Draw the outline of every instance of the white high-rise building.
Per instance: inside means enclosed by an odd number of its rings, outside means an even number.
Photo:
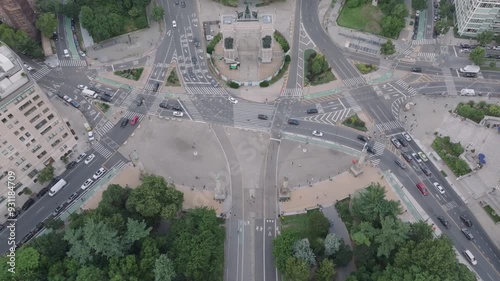
[[[500,0],[455,0],[457,25],[459,35],[475,37],[484,31],[492,31],[497,34],[500,33]]]

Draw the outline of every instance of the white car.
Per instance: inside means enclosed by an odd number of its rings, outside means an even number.
[[[172,25],[175,29],[177,26],[176,22],[174,19],[172,22]]]
[[[86,89],[87,89],[87,86],[81,85],[81,84],[76,87],[81,90]]]
[[[97,170],[93,176],[93,179],[97,180],[98,179],[107,171],[104,167],[102,167],[98,170]]]
[[[173,116],[178,117],[183,117],[183,112],[175,111],[173,112]]]
[[[95,156],[96,155],[92,154],[90,155],[86,158],[84,162],[85,164],[89,164],[95,157]]]
[[[24,62],[24,67],[29,71],[35,70],[34,69],[34,68],[25,63]]]
[[[70,57],[69,51],[66,49],[64,49],[63,52],[65,57]]]
[[[80,56],[85,57],[86,57],[86,54],[82,51],[79,52]]]
[[[437,182],[434,182],[433,185],[435,186],[439,193],[443,194],[445,193],[445,189]]]
[[[322,137],[323,135],[323,133],[319,131],[314,130],[312,133],[314,136],[318,137]]]
[[[425,162],[429,161],[428,160],[427,156],[422,152],[420,152],[422,151],[418,152],[419,157]]]
[[[494,45],[493,50],[500,50],[500,45],[496,46],[495,47]]]
[[[84,190],[88,188],[93,182],[93,180],[89,178],[90,179],[88,179],[82,184],[81,189]]]
[[[420,156],[416,154],[418,153],[412,153],[412,155],[413,159],[414,159],[419,163],[423,162],[421,161],[423,160],[419,157]]]
[[[88,134],[89,141],[93,141],[95,139],[94,135],[92,131],[89,131]]]
[[[237,101],[236,99],[232,97],[228,97],[228,99],[231,103],[236,104],[238,103],[238,99]]]
[[[396,138],[391,138],[391,141],[394,146],[399,149],[399,147],[400,149],[402,145],[401,144]]]
[[[403,131],[402,135],[409,143],[412,139],[408,133],[404,132]]]
[[[82,161],[86,156],[86,153],[82,153],[77,157],[76,162],[78,163]]]
[[[64,100],[68,102],[70,102],[72,100],[69,96],[65,95],[63,96],[63,100]]]

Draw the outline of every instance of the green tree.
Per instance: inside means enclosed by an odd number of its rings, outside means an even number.
[[[86,6],[82,6],[80,10],[80,21],[83,27],[87,28],[88,29],[93,29],[93,27],[95,23],[95,16],[93,11],[90,7]]]
[[[381,51],[380,49],[381,54],[386,55],[391,55],[395,53],[396,52],[395,45],[391,42],[393,41],[389,39],[389,40],[385,41],[387,42],[381,45]]]
[[[314,241],[318,238],[322,238],[327,236],[330,225],[329,221],[324,215],[321,211],[315,210],[317,211],[312,211],[307,213],[308,219],[308,224],[306,236],[310,241]]]
[[[475,63],[477,65],[482,65],[485,61],[485,54],[486,54],[484,49],[480,47],[477,47],[471,51],[469,55],[469,59]]]
[[[310,270],[309,266],[307,262],[293,257],[289,257],[286,262],[286,271],[282,274],[284,274],[286,280],[295,281],[305,281],[309,280],[310,276]]]
[[[78,270],[78,275],[76,279],[76,281],[85,281],[102,280],[106,280],[105,272],[101,269],[97,267],[93,266],[84,266]]]
[[[341,238],[333,233],[329,233],[326,237],[324,241],[325,255],[328,256],[334,255],[339,249],[341,245],[342,238]]]
[[[335,274],[335,270],[333,261],[328,259],[324,259],[320,264],[320,266],[317,272],[317,280],[320,281],[331,281],[333,278]]]
[[[498,116],[496,117],[500,116],[500,106],[494,104],[490,104],[488,108],[489,114],[493,116]]]
[[[477,40],[481,46],[484,46],[492,42],[494,38],[494,33],[491,31],[483,31],[483,32],[477,35]]]
[[[295,242],[293,249],[294,253],[294,257],[295,257],[300,260],[306,261],[310,266],[316,265],[316,258],[310,246],[309,240],[306,237],[305,239],[301,239]]]
[[[141,240],[143,238],[147,237],[152,229],[152,227],[147,227],[145,222],[140,222],[130,218],[128,218],[127,225],[127,230],[122,240],[122,245],[125,249],[129,249],[135,241]]]
[[[108,274],[111,280],[133,281],[137,281],[142,279],[139,270],[138,272],[139,267],[137,263],[136,256],[132,255],[128,255],[122,258],[118,257],[111,257],[109,261],[109,265]]]
[[[162,6],[159,6],[155,4],[151,12],[151,17],[152,17],[154,21],[159,22],[163,20],[164,16],[164,10]]]
[[[126,203],[130,193],[131,189],[129,188],[124,188],[119,185],[112,184],[102,193],[102,198],[97,209],[98,212],[104,216],[110,216],[113,214],[120,213],[126,216],[128,213],[126,209]]]
[[[408,239],[416,242],[417,243],[421,242],[425,240],[429,240],[433,239],[433,231],[431,227],[426,222],[421,221],[414,223],[410,224],[410,227],[408,233]]]
[[[410,3],[412,3],[412,8],[415,10],[426,10],[427,8],[427,1],[425,0],[414,0]]]
[[[80,10],[80,4],[76,3],[73,1],[66,1],[66,3],[62,6],[61,11],[64,15],[70,18],[79,18]]]
[[[36,21],[36,26],[42,33],[45,37],[50,37],[57,29],[57,20],[56,16],[52,13],[45,13],[40,15]]]
[[[46,222],[45,227],[48,229],[56,230],[61,229],[64,225],[64,221],[63,221],[59,218],[51,218]]]
[[[450,27],[450,24],[448,19],[444,17],[442,17],[442,19],[436,22],[434,29],[436,30],[438,34],[446,34],[448,31]]]
[[[352,259],[353,255],[353,253],[350,246],[345,244],[344,240],[342,238],[341,243],[341,244],[337,253],[335,253],[333,258],[334,264],[338,266],[338,267],[342,267],[348,265]]]
[[[54,177],[54,167],[51,165],[49,165],[47,166],[41,170],[37,176],[39,182],[42,184],[52,180]]]
[[[401,30],[405,26],[404,19],[400,18],[396,16],[390,16],[383,16],[380,24],[382,29],[382,34],[387,37],[394,38],[396,38]]]
[[[40,265],[40,259],[41,257],[38,251],[31,247],[24,247],[17,251],[16,252],[16,275],[22,278],[18,280],[33,280],[36,275]]]
[[[176,276],[173,263],[165,254],[161,254],[158,258],[155,263],[154,271],[155,277],[155,281],[169,281],[173,280]]]
[[[375,236],[374,241],[377,245],[377,256],[385,256],[386,258],[390,258],[393,251],[403,245],[407,240],[409,228],[409,224],[406,223],[395,217],[387,216],[381,222],[381,229],[377,232]]]
[[[143,177],[142,184],[137,188],[132,190],[126,204],[128,210],[134,211],[147,218],[157,218],[161,217],[165,219],[170,219],[174,218],[177,212],[181,209],[183,201],[183,193],[175,189],[173,185],[167,183],[163,177],[147,175]]]
[[[282,230],[280,235],[273,239],[273,255],[275,264],[278,270],[282,273],[284,273],[286,269],[287,263],[288,258],[293,255],[293,247],[295,243],[299,238],[298,234],[293,230],[287,229]]]
[[[381,219],[387,216],[395,217],[401,213],[400,204],[393,200],[385,200],[386,191],[384,187],[377,183],[371,185],[352,198],[352,213],[362,221],[371,223],[375,227],[379,227]]]
[[[31,241],[29,245],[37,251],[43,257],[42,260],[48,265],[53,264],[65,258],[68,248],[68,244],[63,238],[64,234],[56,232],[51,232],[47,234],[37,237]]]
[[[51,13],[56,14],[60,11],[61,7],[61,3],[59,1],[55,0],[37,0],[35,3],[38,12],[43,13]]]

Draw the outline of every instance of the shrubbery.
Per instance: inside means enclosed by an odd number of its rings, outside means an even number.
[[[462,159],[458,158],[464,151],[464,149],[460,143],[452,143],[449,136],[441,137],[437,136],[433,142],[432,147],[457,177],[462,176],[471,172],[471,170],[467,163]]]
[[[306,59],[305,67],[306,71],[305,75],[307,79],[307,82],[313,85],[317,85],[327,83],[335,79],[330,67],[324,55],[318,53],[314,52],[307,52],[311,54]]]
[[[239,84],[233,81],[228,81],[226,85],[231,88],[236,89],[237,89],[241,86]]]
[[[362,121],[356,114],[352,116],[343,121],[342,124],[355,129],[363,131],[367,131],[366,125],[364,121]]]
[[[270,85],[268,81],[263,81],[261,82],[260,82],[259,86],[262,87],[268,87]]]
[[[356,64],[356,68],[363,74],[365,74],[378,70],[378,67],[376,65],[370,64]]]
[[[284,53],[286,53],[288,52],[290,48],[289,44],[285,38],[280,32],[276,30],[274,33],[274,38],[280,45]]]
[[[500,117],[500,106],[495,104],[489,104],[483,101],[476,103],[472,100],[466,103],[459,103],[454,111],[459,115],[469,119],[477,123],[479,123],[485,116],[489,116]]]
[[[218,33],[212,40],[208,45],[207,48],[207,52],[208,54],[212,54],[215,49],[215,47],[219,42],[222,38],[222,34],[220,33]]]

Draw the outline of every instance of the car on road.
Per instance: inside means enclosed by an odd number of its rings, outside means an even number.
[[[411,162],[412,161],[412,157],[410,153],[405,152],[403,153],[402,154],[403,158],[408,162]]]
[[[28,210],[35,202],[36,201],[32,198],[30,198],[23,204],[21,209],[24,211]]]
[[[477,261],[474,256],[470,251],[466,249],[467,250],[463,251],[463,254],[468,261],[473,265],[477,265],[478,262]]]
[[[197,63],[197,59],[196,56],[192,56],[191,60],[194,65],[198,64]]]
[[[33,71],[34,69],[34,68],[25,63],[23,64],[25,68],[29,71]]]
[[[177,26],[177,24],[175,20],[172,21],[172,25],[175,29]]]
[[[405,138],[401,135],[397,135],[396,138],[400,143],[403,147],[407,147],[408,145],[408,144]]]
[[[427,156],[421,151],[419,152],[418,153],[419,157],[425,162],[429,161],[428,160]]]
[[[496,50],[500,50],[500,45],[496,45],[498,46],[493,46],[493,48],[491,49]]]
[[[472,223],[470,219],[465,215],[461,215],[460,218],[464,224],[468,227],[471,227],[472,225]]]
[[[173,112],[173,116],[178,117],[183,117],[184,113],[183,115],[183,112],[175,111]]]
[[[421,158],[416,154],[418,153],[413,153],[411,154],[413,158],[414,159],[419,163],[420,163],[422,162]]]
[[[37,194],[36,197],[39,198],[43,197],[47,193],[49,189],[48,187],[46,187],[42,188]]]
[[[86,158],[84,162],[85,164],[89,164],[95,157],[95,156],[96,155],[92,154],[90,155]]]
[[[232,97],[228,97],[228,99],[231,103],[236,104],[238,103],[238,99],[237,101],[236,99]]]
[[[215,88],[218,88],[219,86],[215,79],[213,79],[210,81],[211,85]]]
[[[132,125],[135,125],[138,121],[139,120],[139,116],[137,115],[136,115],[130,120],[130,124]]]
[[[431,172],[430,171],[426,166],[422,165],[420,165],[420,168],[423,173],[427,176],[431,176]]]
[[[465,235],[468,240],[473,240],[474,238],[474,237],[471,232],[470,229],[466,228],[462,228],[461,230],[464,235]]]
[[[87,156],[86,153],[82,153],[77,157],[76,162],[78,163],[80,162]]]
[[[398,158],[397,159],[396,157],[395,162],[401,169],[405,170],[406,168],[406,164]]]
[[[419,9],[418,11],[417,9],[416,12],[415,16],[418,17],[419,17],[420,13]]]
[[[78,197],[78,193],[76,192],[70,195],[70,196],[66,202],[68,204],[69,204],[73,201]]]
[[[64,49],[63,52],[65,57],[70,57],[69,51],[66,49]]]
[[[319,131],[315,130],[312,132],[312,136],[313,135],[317,137],[322,137],[323,135],[323,133]]]
[[[144,101],[144,98],[142,98],[137,101],[137,106],[139,106],[143,105]]]
[[[196,75],[191,68],[190,70],[189,68],[188,73],[189,77],[193,79],[196,78]]]
[[[440,194],[445,194],[445,190],[438,182],[434,182],[433,184]]]
[[[390,140],[393,145],[397,148],[399,148],[397,149],[401,148],[402,145],[401,144],[397,139],[393,137],[394,138],[390,138],[392,139]]]
[[[181,7],[184,8],[186,7],[186,5],[185,1],[182,1],[181,3]]]
[[[53,217],[54,215],[54,217],[60,214],[64,208],[64,205],[62,204],[56,208],[52,214]]]
[[[449,229],[451,225],[450,225],[449,221],[445,218],[441,216],[439,216],[437,217],[439,221],[443,224],[443,227],[444,225],[446,229]]]
[[[98,170],[97,170],[93,176],[93,179],[96,180],[100,178],[107,170],[103,167],[102,167]]]
[[[371,147],[373,146],[367,145],[366,148],[367,152],[374,154],[376,154],[376,152],[375,148]]]
[[[104,95],[99,95],[99,98],[103,101],[108,102],[112,102],[112,100],[108,95],[102,94]]]
[[[263,114],[258,114],[258,119],[264,120],[268,120],[268,116]]]
[[[157,92],[160,86],[160,83],[156,83],[153,90],[155,92]]]
[[[59,92],[57,92],[57,96],[62,99],[64,100],[64,96],[65,96],[63,93]]]
[[[179,0],[174,0],[174,4],[177,5],[179,5]]]
[[[357,139],[362,141],[364,142],[368,142],[369,140],[370,139],[366,136],[362,135],[359,135],[358,134]]]
[[[67,170],[74,168],[72,167],[76,166],[77,162],[76,161],[72,161],[70,162],[66,165],[66,169],[69,169]]]
[[[81,51],[79,51],[80,56],[85,57],[86,57],[86,56],[85,52]]]
[[[64,100],[68,102],[70,102],[72,100],[69,96],[65,95],[63,96],[63,100]]]
[[[121,121],[120,127],[123,128],[125,128],[129,122],[129,119],[125,118]]]
[[[172,107],[166,102],[161,102],[159,105],[160,108],[166,109],[170,109]]]
[[[421,73],[422,72],[422,68],[420,67],[412,67],[411,71],[417,73]]]
[[[291,125],[299,125],[299,121],[295,119],[288,119],[287,123]]]
[[[476,73],[464,73],[464,77],[473,78],[475,78],[476,77]]]
[[[77,84],[77,88],[81,90],[86,89],[87,89],[87,86],[79,84],[78,86]]]
[[[92,131],[89,131],[88,134],[89,141],[91,141],[95,140],[95,139],[94,135]]]
[[[401,134],[406,140],[406,141],[410,142],[412,139],[408,133],[404,132]]]
[[[307,109],[306,113],[309,114],[314,114],[318,113],[318,110],[315,108],[310,108],[312,109]]]
[[[73,100],[69,103],[74,107],[77,108],[81,107],[80,106],[80,105],[77,101]]]
[[[416,186],[422,194],[422,195],[426,196],[428,195],[428,191],[427,189],[423,183],[420,182],[416,184]]]
[[[82,184],[81,189],[84,190],[88,188],[93,182],[93,180],[89,178],[90,179],[88,179]]]
[[[111,98],[113,97],[113,94],[110,93],[106,91],[102,92],[102,94]]]
[[[41,223],[38,223],[32,231],[32,232],[36,234],[37,233],[44,227],[44,222],[39,222]]]

